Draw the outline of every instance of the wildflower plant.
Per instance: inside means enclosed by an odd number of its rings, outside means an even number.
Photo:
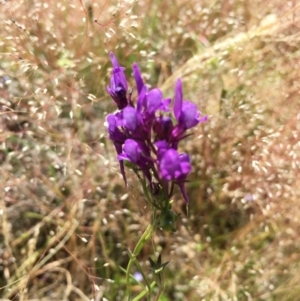
[[[135,81],[136,99],[132,99],[133,89],[129,89],[123,66],[119,65],[118,60],[111,51],[110,56],[113,67],[109,85],[106,89],[116,104],[118,110],[114,113],[108,115],[106,119],[109,136],[115,147],[120,166],[120,170],[127,187],[127,180],[125,170],[125,164],[134,171],[143,188],[144,194],[152,211],[152,220],[137,244],[133,252],[129,254],[130,258],[126,272],[126,281],[129,289],[130,270],[134,262],[142,274],[147,286],[140,296],[148,295],[149,300],[155,283],[150,284],[136,259],[146,242],[151,238],[157,227],[167,231],[175,231],[175,223],[179,215],[172,211],[172,198],[176,184],[179,188],[186,204],[190,203],[185,187],[188,175],[192,168],[189,155],[178,150],[179,143],[188,136],[188,130],[207,120],[207,116],[203,116],[198,110],[195,104],[187,100],[183,100],[182,83],[179,78],[176,82],[173,106],[171,98],[164,98],[162,91],[158,88],[149,89],[144,82],[137,64],[133,63],[133,74]],[[155,281],[159,288],[159,295],[163,290],[163,281]],[[162,273],[166,263],[161,265],[160,269],[151,269],[157,273]],[[151,267],[153,263],[151,258]]]

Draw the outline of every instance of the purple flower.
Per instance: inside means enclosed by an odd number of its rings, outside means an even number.
[[[124,144],[123,147],[123,153],[118,156],[119,160],[127,160],[135,164],[142,165],[145,163],[145,159],[149,156],[150,152],[145,145],[136,141],[132,139],[127,139]]]
[[[137,109],[133,107],[129,106],[125,107],[118,115],[118,122],[123,126],[129,131],[131,137],[136,139],[143,140],[151,139],[151,135],[152,125],[155,119],[155,112],[158,110],[162,110],[164,111],[169,110],[168,105],[170,103],[170,99],[163,100],[162,96],[162,92],[158,89],[154,89],[146,93],[145,86],[141,90],[138,100]]]
[[[118,156],[119,161],[125,160],[129,161],[134,164],[141,169],[144,174],[149,181],[150,185],[151,183],[151,174],[149,170],[153,166],[151,157],[150,156],[150,151],[146,145],[146,144],[142,142],[138,142],[132,139],[127,139],[124,144],[122,150],[123,148],[123,152],[120,154]]]
[[[254,196],[252,194],[248,193],[244,196],[244,199],[249,202],[252,202],[254,200]]]
[[[126,138],[125,134],[118,128],[117,123],[117,119],[115,115],[113,114],[109,114],[106,119],[107,120],[109,136],[112,141],[115,142],[122,144],[125,142]]]
[[[135,272],[133,275],[134,279],[139,282],[141,282],[143,279],[143,277],[141,273],[139,272]]]
[[[136,130],[139,124],[139,117],[136,109],[132,107],[128,106],[123,110],[122,115],[122,122],[124,127],[130,131],[133,132]]]
[[[158,110],[165,111],[165,112],[169,110],[169,106],[172,99],[163,99],[163,95],[160,89],[155,88],[147,92],[146,86],[143,86],[140,93],[138,97],[137,109],[139,122],[140,122],[139,137],[147,140],[151,140],[151,133],[153,125],[155,121],[155,114]]]
[[[195,126],[199,123],[207,121],[207,116],[202,116],[201,118],[201,113],[197,110],[197,106],[193,103],[189,101],[183,101],[182,84],[181,80],[179,78],[176,83],[175,89],[174,108],[174,115],[178,123],[174,129],[172,134],[176,138],[180,139],[182,134],[187,130]]]
[[[118,109],[122,109],[128,105],[127,93],[128,87],[127,81],[125,76],[124,71],[125,68],[120,66],[116,58],[112,52],[111,51],[110,56],[113,67],[112,73],[110,81],[110,86],[107,87],[107,90],[117,105]]]
[[[171,102],[171,99],[167,99],[163,100],[163,95],[160,89],[156,88],[151,90],[150,90],[147,95],[147,99],[145,105],[145,111],[150,115],[154,115],[157,110],[168,111],[169,111],[169,106]]]
[[[107,117],[108,129],[109,135],[111,140],[112,140],[118,155],[122,153],[122,146],[126,139],[126,137],[123,132],[119,131],[121,130],[117,127],[117,121],[115,115],[111,114],[110,113]],[[125,174],[124,163],[123,161],[119,161],[121,174],[125,183],[125,186],[127,186],[127,182]]]
[[[167,149],[169,150],[166,150],[161,159],[159,163],[160,172],[162,177],[163,178],[169,181],[172,180],[180,180],[185,179],[191,170],[190,159],[188,155],[184,153],[182,154],[178,154],[177,150],[171,149]]]
[[[113,67],[110,84],[107,88],[108,91],[117,105],[119,110],[117,113],[108,115],[107,119],[109,136],[113,142],[117,153],[122,175],[126,185],[126,178],[124,168],[124,161],[129,161],[133,164],[129,165],[138,174],[142,173],[149,182],[149,189],[154,191],[155,186],[158,193],[153,193],[153,204],[163,211],[170,209],[169,198],[172,196],[174,184],[178,185],[187,204],[189,201],[184,186],[187,177],[191,170],[190,157],[184,153],[179,154],[177,150],[179,142],[187,136],[186,131],[199,123],[207,120],[207,116],[202,116],[197,109],[196,105],[189,101],[183,101],[182,84],[179,78],[176,83],[173,111],[177,124],[173,125],[173,121],[166,112],[170,111],[170,107],[171,99],[164,99],[162,91],[158,88],[149,90],[144,82],[137,64],[133,63],[133,74],[135,81],[137,92],[137,96],[135,102],[131,97],[131,93],[128,93],[128,85],[124,72],[124,68],[120,66],[114,54],[110,52],[110,56]]]
[[[162,178],[168,181],[174,180],[179,186],[185,200],[188,204],[189,200],[185,190],[184,183],[188,174],[189,174],[191,170],[190,159],[188,155],[184,153],[180,154],[175,150],[171,148],[171,149],[166,150],[159,161],[159,167],[160,173]]]
[[[149,132],[146,128],[143,121],[143,117],[141,113],[133,107],[129,106],[125,107],[122,111],[118,113],[118,124],[123,127],[126,133],[127,138],[131,138],[141,140],[146,140],[150,137],[151,133],[151,131]]]

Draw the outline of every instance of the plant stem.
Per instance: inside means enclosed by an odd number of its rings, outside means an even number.
[[[139,295],[135,297],[132,301],[138,301],[147,294],[148,294],[148,291],[144,290],[145,291],[142,291]],[[155,283],[157,282],[153,281],[150,286],[152,290],[155,286],[157,284]]]
[[[132,266],[136,260],[137,255],[138,255],[146,243],[152,236],[155,230],[153,224],[149,224],[145,231],[138,242],[133,252],[130,257],[126,271],[126,279],[127,289],[129,293],[129,289],[130,283],[129,284],[130,275],[130,271],[132,267]],[[150,294],[151,289],[151,286],[150,286],[148,281],[146,281],[146,283]]]

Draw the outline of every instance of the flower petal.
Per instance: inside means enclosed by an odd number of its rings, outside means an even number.
[[[136,83],[138,94],[142,93],[141,92],[143,87],[144,87],[144,83],[142,78],[141,75],[138,65],[135,62],[133,65],[133,72]]]
[[[162,104],[162,99],[163,95],[160,89],[159,89],[156,88],[149,91],[147,97],[147,112],[152,115],[153,114],[157,111]]]
[[[127,129],[131,131],[135,131],[138,125],[138,115],[136,109],[132,107],[128,106],[123,110],[123,124]]]
[[[193,103],[188,101],[184,101],[182,105],[182,111],[179,120],[179,124],[182,125],[183,129],[186,130],[191,128],[199,123],[200,112],[198,111],[197,106]]]
[[[124,134],[117,126],[117,120],[115,115],[113,114],[109,114],[106,119],[107,121],[108,126],[108,130],[110,137],[110,139],[114,142],[121,143],[121,144],[125,142],[126,138]]]
[[[186,203],[187,204],[189,204],[189,198],[186,192],[185,187],[183,181],[182,183],[178,183],[178,185],[180,189]]]
[[[142,151],[139,145],[135,140],[131,139],[127,139],[124,144],[123,147],[123,153],[118,156],[118,159],[121,160],[127,160],[133,163],[137,164],[140,159]]]
[[[174,115],[177,120],[179,120],[181,113],[183,99],[182,88],[182,83],[180,79],[178,79],[176,83],[175,90],[174,107]]]
[[[124,68],[120,66],[116,58],[112,52],[110,54],[111,61],[113,66],[113,68],[110,80],[110,86],[107,87],[107,90],[113,99],[116,103],[119,109],[122,109],[128,105],[127,93],[128,87],[127,81],[124,72]]]
[[[144,85],[141,90],[138,97],[137,104],[137,112],[140,113],[141,113],[142,110],[145,105],[146,95],[147,91],[147,87]]]
[[[120,66],[117,59],[113,53],[114,52],[110,52],[110,58],[114,69],[115,68],[119,68]]]

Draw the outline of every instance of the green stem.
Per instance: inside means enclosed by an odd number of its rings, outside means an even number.
[[[139,294],[139,295],[135,297],[132,301],[138,301],[143,297],[148,294],[148,291],[144,290]],[[155,281],[153,281],[150,286],[152,290],[154,288],[156,284]]]
[[[155,230],[153,225],[151,224],[149,224],[145,231],[138,242],[133,252],[130,257],[126,271],[126,281],[128,292],[130,284],[129,282],[130,276],[130,271],[132,267],[132,266],[136,260],[136,258],[144,246],[147,242],[152,236]],[[149,290],[149,293],[151,290],[151,286],[149,286],[149,283],[150,282],[146,281],[147,286]]]
[[[156,283],[159,287],[159,290],[157,295],[155,299],[155,301],[158,301],[163,292],[164,292],[165,285],[164,283],[161,287],[161,283],[160,285],[157,284],[159,283]]]

